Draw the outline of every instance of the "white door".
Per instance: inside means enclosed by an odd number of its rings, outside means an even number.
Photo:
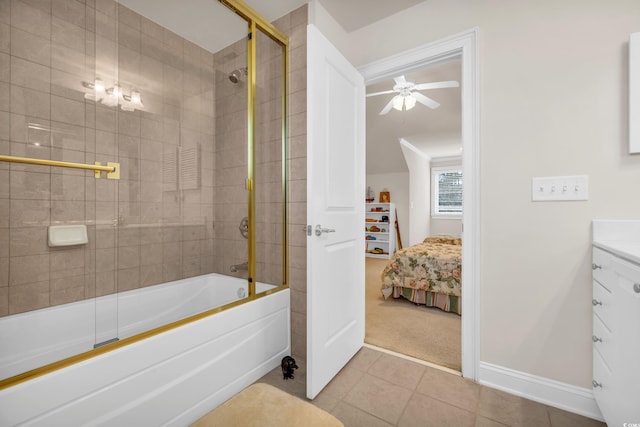
[[[365,90],[363,77],[314,26],[310,25],[307,31],[307,135],[308,139],[307,188],[307,220],[312,229],[307,239],[307,397],[313,399],[364,344],[364,262],[365,136]]]

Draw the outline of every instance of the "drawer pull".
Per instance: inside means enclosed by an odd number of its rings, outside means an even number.
[[[633,288],[634,292],[636,293],[640,293],[640,283],[634,283]]]
[[[602,269],[602,266],[600,265],[598,265],[594,263],[592,263],[592,270]]]
[[[592,380],[592,384],[593,388],[597,388],[600,387],[601,389],[602,385],[602,384],[597,382],[596,380]]]
[[[594,343],[601,342],[602,342],[602,339],[594,335],[592,336],[592,340]]]
[[[602,305],[602,302],[595,299],[592,299],[592,304],[593,306]]]

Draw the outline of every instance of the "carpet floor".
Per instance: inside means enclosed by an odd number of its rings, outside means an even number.
[[[461,318],[457,314],[444,312],[439,309],[416,305],[403,298],[394,299],[392,296],[385,300],[380,290],[381,286],[380,276],[388,260],[383,259],[366,258],[366,305],[365,342],[369,344],[390,350],[455,370],[461,371]]]

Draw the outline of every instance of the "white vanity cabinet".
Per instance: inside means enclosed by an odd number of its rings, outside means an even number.
[[[594,234],[592,268],[593,278],[592,282],[593,292],[592,300],[593,320],[593,379],[592,383],[594,396],[608,426],[621,426],[625,423],[640,423],[640,239],[633,241],[632,234],[616,233],[609,235],[602,235],[601,231],[615,229],[622,224],[618,221],[612,221],[613,225],[598,228],[597,222],[605,223],[605,221],[594,221]],[[630,225],[631,221],[624,221],[622,225]],[[640,232],[640,221],[637,228]]]

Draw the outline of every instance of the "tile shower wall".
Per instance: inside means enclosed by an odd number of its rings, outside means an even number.
[[[307,68],[306,61],[307,49],[306,51],[307,4],[274,22],[274,24],[288,35],[290,44],[289,61],[289,148],[288,159],[289,165],[288,224],[289,246],[289,282],[291,290],[291,354],[302,358],[306,358],[306,297],[306,276],[307,272],[306,253],[307,236],[304,230],[306,226],[307,206],[306,166],[307,162],[306,91]]]
[[[111,0],[66,0],[44,1],[0,0],[0,154],[86,163],[120,161],[121,180],[95,180],[90,172],[26,165],[0,163],[0,315],[13,314],[211,272],[229,273],[229,265],[246,261],[246,242],[236,228],[246,213],[244,178],[246,171],[246,92],[229,83],[228,73],[246,63],[243,41],[214,55]],[[125,93],[135,88],[141,92],[145,109],[131,113],[85,100],[83,82],[91,82],[98,76],[109,86],[118,80]],[[52,248],[47,247],[47,227],[51,224],[87,223],[90,243],[84,247]],[[305,266],[293,258],[292,277],[300,276]],[[300,195],[306,192],[291,184],[292,201],[301,202]]]
[[[215,54],[214,59],[216,66],[215,80],[216,96],[214,101],[215,113],[215,136],[216,146],[214,156],[215,166],[214,175],[214,235],[215,239],[214,248],[215,253],[214,268],[216,272],[247,278],[247,270],[240,270],[236,273],[231,272],[230,266],[240,264],[248,261],[248,240],[243,237],[239,229],[242,219],[248,215],[248,195],[246,189],[247,167],[248,162],[247,153],[247,78],[243,74],[237,83],[232,83],[228,75],[234,70],[247,68],[247,44],[245,40],[241,40]]]

